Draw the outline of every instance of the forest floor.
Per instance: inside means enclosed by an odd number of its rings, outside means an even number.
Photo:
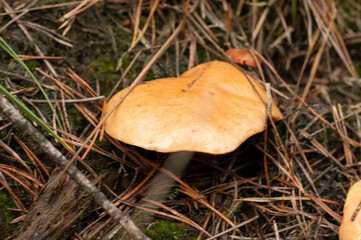
[[[144,69],[148,69],[142,81],[167,77],[174,77],[199,64],[215,60],[230,61],[224,52],[230,48],[250,47],[266,58],[260,68],[244,67],[253,75],[270,83],[275,101],[284,116],[283,120],[268,125],[267,134],[261,133],[242,144],[240,148],[229,154],[215,156],[196,154],[169,192],[165,193],[166,200],[152,213],[150,221],[135,220],[151,239],[205,239],[223,232],[217,239],[338,239],[338,229],[342,219],[342,209],[349,187],[361,178],[361,3],[356,0],[253,1],[199,0],[192,1],[126,0],[86,0],[82,1],[54,0],[1,0],[0,5],[0,35],[20,57],[39,81],[53,104],[59,117],[58,121],[34,81],[20,64],[0,48],[0,84],[26,105],[71,146],[76,149],[83,145],[88,146],[87,138],[95,129],[100,119],[104,100],[131,84]],[[23,138],[21,131],[4,116],[0,114],[0,239],[6,239],[18,231],[28,211],[37,201],[56,166],[30,142]],[[117,204],[122,211],[133,217],[139,203],[167,155],[149,151],[118,142],[107,137],[102,140],[97,139],[84,159],[87,166],[77,163],[82,172],[97,178],[108,198]],[[58,239],[123,239],[124,233],[96,204],[90,204],[85,211]],[[44,133],[69,160],[72,155],[58,141]],[[167,42],[178,27],[182,28],[171,42]],[[155,62],[151,61],[157,52],[162,54]],[[233,226],[238,226],[234,231],[224,232]]]

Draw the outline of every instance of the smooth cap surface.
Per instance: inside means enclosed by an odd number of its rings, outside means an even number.
[[[263,101],[267,103],[267,95],[260,83],[248,75],[246,76],[231,64],[219,61],[214,61],[198,65],[182,74],[179,78],[167,78],[149,81],[140,84],[126,97],[124,101],[110,116],[105,123],[105,131],[112,137],[129,144],[160,152],[189,151],[204,152],[214,154],[224,154],[234,150],[249,137],[264,130],[265,126],[266,109],[264,104],[256,92],[262,97]],[[124,89],[112,97],[104,110],[104,115],[121,98],[125,90]],[[283,118],[277,106],[272,103],[272,118],[277,121]],[[254,87],[248,82],[247,77],[251,81]]]
[[[356,210],[360,203],[361,199],[361,181],[359,181],[353,185],[350,189],[347,195],[344,207],[343,214],[343,220],[339,230],[339,239],[342,240],[361,240],[361,211],[358,212],[354,220],[352,221],[351,219]]]

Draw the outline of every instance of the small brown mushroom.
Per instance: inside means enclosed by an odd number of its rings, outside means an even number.
[[[346,200],[344,207],[343,214],[343,220],[339,230],[339,240],[361,240],[361,210],[360,212],[361,206],[361,181],[356,182],[350,189],[347,195]]]
[[[242,65],[245,65],[253,67],[257,67],[257,64],[255,58],[257,58],[258,63],[262,63],[262,59],[255,55],[252,55],[252,54],[248,48],[244,47],[245,48],[230,49],[226,52],[229,57],[236,63],[238,63]]]
[[[249,137],[264,130],[265,126],[267,95],[262,85],[252,77],[241,72],[231,64],[219,61],[214,61],[207,63],[201,64],[187,71],[177,78],[167,78],[148,81],[138,85],[134,89],[114,111],[105,122],[105,131],[112,137],[129,144],[160,152],[191,151],[215,154],[224,154],[234,150]],[[103,111],[105,115],[122,96],[125,89],[114,95]],[[272,103],[272,118],[276,121],[282,119],[282,115],[276,106]]]

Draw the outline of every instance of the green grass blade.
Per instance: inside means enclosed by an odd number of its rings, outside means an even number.
[[[12,57],[18,62],[19,62],[24,69],[28,72],[31,77],[35,82],[42,93],[43,94],[51,109],[51,110],[55,116],[57,122],[61,130],[63,130],[63,128],[55,109],[52,104],[50,100],[45,92],[43,88],[36,78],[27,66],[20,58],[16,53],[6,42],[1,36],[0,39],[0,46]]]
[[[2,93],[9,99],[18,107],[28,116],[35,121],[45,130],[61,143],[66,149],[72,152],[73,152],[73,150],[59,135],[55,132],[44,122],[36,115],[25,105],[20,101],[16,98],[1,85],[0,86],[0,92]]]

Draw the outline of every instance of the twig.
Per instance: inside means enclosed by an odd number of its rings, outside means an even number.
[[[23,61],[28,60],[45,60],[43,59],[52,60],[61,60],[66,58],[67,57],[57,56],[37,56],[23,55],[19,55],[21,54],[18,55]]]
[[[14,14],[21,13],[25,11],[33,11],[49,9],[54,8],[59,8],[71,6],[79,3],[81,1],[73,1],[75,2],[66,3],[62,3],[49,5],[45,5],[37,7],[36,7],[25,9],[18,10],[4,13],[0,13],[0,16],[5,16],[10,14]]]
[[[82,99],[68,99],[64,100],[64,103],[80,103],[85,102],[94,101],[102,99],[104,99],[104,96],[97,96],[99,97],[94,97]],[[38,99],[33,99],[29,101],[35,103],[47,103],[47,101],[46,100]],[[49,101],[53,103],[56,102],[61,102],[63,101],[59,99],[57,100],[51,100]]]
[[[35,83],[33,79],[26,77],[13,73],[6,71],[0,69],[0,73],[5,74],[3,75],[7,75],[13,78],[19,79],[33,83]],[[55,90],[53,86],[42,83],[39,83],[45,88],[47,88],[51,90]]]
[[[81,187],[94,199],[96,203],[100,206],[116,221],[120,223],[133,239],[148,239],[136,226],[131,219],[120,211],[107,199],[105,195],[94,186],[88,178],[83,174],[73,165],[68,165],[69,162],[65,156],[57,149],[53,146],[51,142],[44,137],[29,121],[24,118],[21,114],[4,96],[0,95],[0,109],[7,117],[11,122],[16,123],[19,129],[21,129],[22,133],[26,136],[54,161],[59,167],[63,169],[68,166],[66,170],[67,174]]]
[[[19,15],[14,18],[2,27],[0,29],[0,33],[4,30],[14,22],[15,22],[28,13],[28,11],[26,10]]]

